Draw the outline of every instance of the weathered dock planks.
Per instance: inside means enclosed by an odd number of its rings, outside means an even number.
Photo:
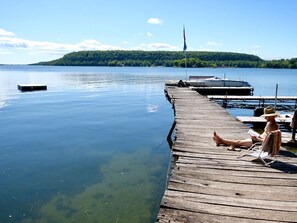
[[[267,168],[260,162],[251,157],[237,159],[238,151],[229,151],[224,147],[217,147],[212,139],[214,129],[222,136],[230,138],[248,138],[248,128],[230,115],[220,106],[206,97],[202,96],[188,88],[168,87],[166,89],[169,98],[174,107],[176,125],[175,130],[175,141],[172,148],[173,157],[175,161],[170,172],[168,185],[162,200],[157,222],[167,223],[188,222],[291,222],[297,222],[297,157],[282,149],[277,158],[281,161],[273,164],[271,168]]]

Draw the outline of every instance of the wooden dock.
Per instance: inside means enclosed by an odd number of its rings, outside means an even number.
[[[248,102],[253,103],[253,102],[258,104],[258,106],[262,106],[263,107],[268,105],[272,105],[275,103],[279,106],[285,104],[290,105],[295,108],[297,108],[297,96],[277,96],[275,99],[275,96],[259,96],[243,95],[245,96],[237,95],[209,95],[208,97],[210,100],[221,101],[226,105],[229,103],[237,101],[241,101],[246,103]]]
[[[209,95],[208,98],[212,100],[237,100],[248,101],[253,100],[268,101],[275,101],[275,96],[251,96],[245,95],[247,96],[233,95]],[[285,101],[292,101],[296,102],[297,101],[297,97],[295,96],[278,96],[277,95],[276,100],[280,102]]]
[[[238,116],[236,117],[240,122],[245,123],[251,124],[254,123],[264,123],[262,124],[266,123],[266,121],[264,117],[247,116]],[[280,124],[289,125],[292,120],[292,118],[282,118],[276,117],[275,119],[278,124]]]
[[[271,168],[266,167],[260,162],[251,157],[245,157],[237,160],[238,151],[229,151],[224,147],[217,147],[211,138],[215,129],[221,136],[231,138],[244,138],[249,137],[247,133],[248,127],[234,118],[223,108],[209,99],[188,88],[167,87],[166,91],[170,100],[174,107],[175,119],[175,141],[172,148],[173,162],[166,191],[162,200],[157,221],[162,223],[219,222],[239,222],[243,223],[250,222],[297,222],[297,157],[291,153],[282,149],[277,158],[281,161],[273,164]]]
[[[252,86],[248,87],[242,87],[218,86],[208,87],[210,86],[200,86],[202,87],[193,86],[193,83],[190,81],[184,81],[180,80],[180,81],[173,80],[169,80],[165,82],[166,87],[167,86],[177,86],[181,87],[181,86],[185,87],[189,87],[189,88],[198,92],[199,94],[204,95],[249,95],[253,94],[253,92],[254,88]],[[210,77],[212,76],[207,76]]]

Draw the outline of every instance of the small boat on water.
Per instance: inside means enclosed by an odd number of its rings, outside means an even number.
[[[218,77],[214,76],[190,76],[188,81],[186,81],[187,86],[191,87],[190,88],[195,90],[201,94],[206,95],[253,95],[253,91],[254,89],[248,82],[240,80],[236,80],[222,79]]]
[[[190,86],[197,87],[251,87],[251,86],[248,82],[239,80],[236,80],[222,79],[218,77],[214,76],[190,76],[188,81],[187,82]]]

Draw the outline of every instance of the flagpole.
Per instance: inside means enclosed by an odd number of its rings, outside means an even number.
[[[187,69],[187,59],[186,50],[184,51],[185,53],[185,68],[186,78],[186,82],[188,80]]]
[[[185,66],[186,78],[186,82],[188,80],[187,69],[187,60],[186,51],[187,47],[186,42],[185,27],[185,25],[183,25],[183,39],[184,41],[183,50],[185,54]]]

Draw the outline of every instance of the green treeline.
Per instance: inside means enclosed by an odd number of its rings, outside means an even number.
[[[69,53],[59,59],[47,62],[41,62],[33,65],[48,65],[71,66],[136,66],[147,67],[152,66],[175,67],[185,67],[185,56],[184,52],[170,51],[132,51],[115,50],[111,51],[82,51]],[[264,60],[257,56],[248,54],[227,52],[213,52],[191,51],[186,52],[187,60],[186,67],[230,67],[253,68],[297,68],[297,58],[290,59],[274,60],[269,61]]]

